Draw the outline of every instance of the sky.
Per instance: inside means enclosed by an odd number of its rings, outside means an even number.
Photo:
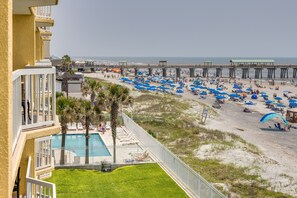
[[[297,0],[291,0],[164,0],[59,0],[59,4],[53,7],[53,17],[56,23],[52,29],[51,54],[58,56],[66,55],[75,56],[104,57],[108,56],[135,57],[297,57]]]

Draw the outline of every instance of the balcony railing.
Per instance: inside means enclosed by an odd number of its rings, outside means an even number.
[[[45,18],[51,18],[52,16],[51,6],[43,6],[41,7],[36,7],[35,17],[36,15],[36,17]]]
[[[38,170],[51,167],[52,165],[52,137],[50,136],[46,136],[48,137],[39,138],[35,140],[35,149],[36,153],[35,166],[36,170]]]
[[[26,197],[31,198],[35,197],[40,198],[56,198],[56,188],[55,184],[36,179],[31,175],[31,157],[29,157],[28,162],[27,170],[26,175]]]
[[[13,133],[12,144],[14,149],[21,131],[30,129],[38,127],[44,127],[51,126],[55,124],[56,106],[55,89],[56,91],[55,82],[55,68],[49,67],[32,68],[21,69],[13,72]]]

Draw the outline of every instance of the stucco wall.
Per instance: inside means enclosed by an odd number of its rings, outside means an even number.
[[[24,68],[25,65],[29,64],[34,65],[35,63],[36,55],[35,42],[35,20],[34,15],[14,15],[13,18],[13,65],[14,70]]]
[[[12,81],[11,77],[12,69],[12,0],[0,0],[0,28],[1,26],[0,35],[0,78],[1,82],[0,91],[1,95],[0,100],[0,152],[0,197],[11,197],[12,188],[11,175],[11,164],[12,146],[11,142],[12,128]]]

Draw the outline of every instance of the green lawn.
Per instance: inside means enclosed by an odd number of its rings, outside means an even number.
[[[156,164],[147,164],[143,165],[136,165],[119,168],[109,173],[103,173],[99,171],[71,169],[60,169],[53,171],[53,176],[46,181],[56,183],[57,197],[74,198],[84,198],[102,197],[115,198],[119,197],[123,198],[128,197],[156,198],[163,197],[188,197],[182,189]]]

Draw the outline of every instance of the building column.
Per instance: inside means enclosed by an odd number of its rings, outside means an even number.
[[[293,78],[297,78],[297,68],[293,68]]]
[[[255,79],[259,79],[262,78],[262,68],[255,68]]]
[[[206,77],[208,77],[208,68],[203,68],[203,75],[204,79]]]
[[[181,76],[181,68],[176,68],[176,78],[179,78],[180,80]]]
[[[0,2],[0,25],[1,29],[0,34],[0,44],[1,48],[0,53],[0,76],[1,82],[0,91],[1,95],[0,100],[0,118],[1,116],[0,123],[0,171],[0,197],[11,197],[14,182],[14,178],[12,178],[13,173],[11,172],[12,166],[12,101],[12,72],[13,64],[12,66],[13,54],[13,40],[12,34],[13,36],[12,5],[12,0],[5,0]]]
[[[216,68],[216,77],[222,77],[222,69],[220,68]]]
[[[229,78],[235,78],[235,68],[229,68]]]
[[[153,72],[153,68],[149,67],[148,70],[149,76],[152,76]]]
[[[122,65],[120,69],[121,76],[124,76],[124,69]]]
[[[167,76],[166,72],[166,68],[162,68],[163,74],[162,72],[164,78],[165,77]]]
[[[190,77],[193,78],[195,77],[195,68],[190,68]]]
[[[288,68],[281,68],[280,77],[280,78],[284,79],[282,78],[288,78]]]
[[[247,68],[242,68],[242,78],[244,79],[249,78],[249,69]]]
[[[274,77],[275,79],[275,69],[273,68],[267,68],[268,72],[267,78],[272,79]]]

